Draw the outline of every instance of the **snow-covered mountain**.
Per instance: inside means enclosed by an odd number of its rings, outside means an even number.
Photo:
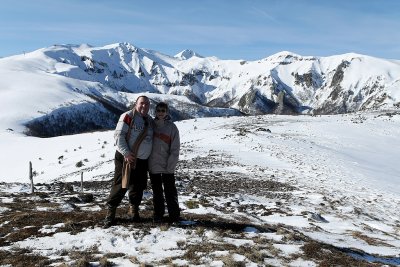
[[[185,50],[173,57],[151,50],[138,48],[128,43],[118,43],[100,47],[92,47],[88,45],[56,45],[29,53],[0,59],[0,84],[1,128],[17,131],[39,136],[51,136],[81,132],[96,129],[113,128],[118,115],[129,107],[139,94],[147,94],[153,102],[166,101],[171,103],[173,118],[180,119],[207,116],[278,113],[283,114],[310,113],[317,114],[344,113],[372,109],[391,109],[400,107],[400,60],[386,60],[352,53],[327,57],[306,57],[287,52],[281,52],[257,61],[229,60],[221,60],[215,57],[203,57],[190,50]]]

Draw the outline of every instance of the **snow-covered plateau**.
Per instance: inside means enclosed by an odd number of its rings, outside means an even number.
[[[0,186],[0,264],[4,266],[21,266],[25,263],[40,266],[86,266],[90,263],[94,266],[143,266],[147,264],[159,266],[400,266],[400,185],[399,180],[400,114],[396,112],[366,112],[339,115],[307,116],[268,115],[190,119],[176,122],[181,136],[181,155],[176,177],[183,220],[180,224],[152,223],[152,195],[149,187],[141,211],[143,222],[132,223],[126,218],[127,198],[119,208],[117,225],[103,230],[101,222],[105,215],[104,206],[111,185],[114,151],[113,130],[47,138],[25,136],[13,131],[2,129],[0,133],[1,161]],[[35,192],[31,195],[28,171],[29,160],[33,165]],[[83,194],[81,190],[81,177],[83,177]]]

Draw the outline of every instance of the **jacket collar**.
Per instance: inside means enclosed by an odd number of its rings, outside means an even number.
[[[170,121],[172,119],[170,115],[168,113],[164,119],[164,121]],[[156,116],[155,119],[156,121],[160,121],[159,120]]]

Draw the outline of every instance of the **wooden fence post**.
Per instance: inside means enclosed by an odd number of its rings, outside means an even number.
[[[83,172],[81,172],[81,193],[83,193]]]
[[[29,176],[31,184],[31,194],[35,193],[34,192],[33,176],[32,167],[32,163],[30,160],[29,165]]]

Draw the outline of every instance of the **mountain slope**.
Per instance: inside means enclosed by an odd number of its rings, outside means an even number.
[[[143,222],[133,223],[125,217],[129,202],[126,197],[118,208],[116,225],[108,229],[100,228],[106,212],[105,205],[113,179],[115,146],[112,131],[107,131],[46,138],[29,137],[0,132],[1,161],[0,184],[0,233],[4,233],[0,239],[0,265],[36,266],[68,264],[76,267],[82,257],[97,266],[101,256],[118,263],[114,266],[164,265],[191,266],[377,266],[398,266],[400,262],[400,210],[399,157],[400,113],[367,112],[329,116],[281,116],[271,115],[223,118],[203,118],[176,122],[181,138],[180,160],[176,172],[176,183],[181,214],[184,220],[181,224],[153,223],[152,190],[147,188],[140,209]],[[35,194],[30,194],[28,167],[30,161],[33,167]],[[80,192],[82,176],[84,193]]]

